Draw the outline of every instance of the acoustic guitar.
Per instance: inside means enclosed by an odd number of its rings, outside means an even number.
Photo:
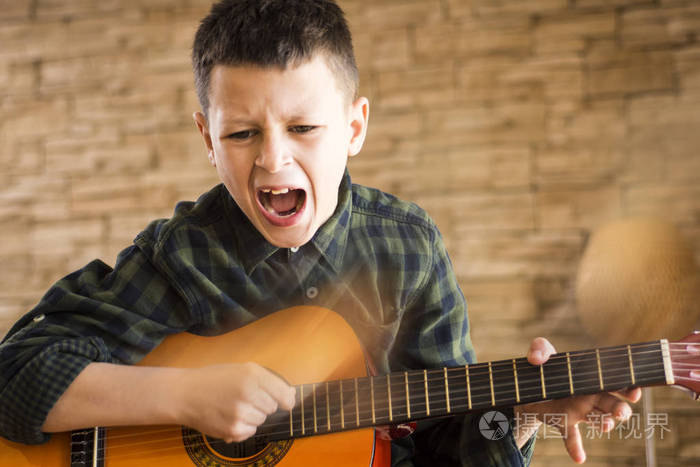
[[[282,376],[297,389],[295,409],[272,414],[251,438],[245,442],[228,444],[186,427],[170,426],[95,428],[54,435],[45,445],[28,446],[0,440],[0,465],[16,467],[33,466],[70,467],[79,466],[200,466],[293,467],[298,466],[390,466],[390,443],[375,435],[375,426],[399,424],[422,419],[449,416],[577,395],[619,390],[634,386],[677,385],[690,391],[698,398],[700,382],[689,373],[700,368],[700,344],[700,333],[693,334],[678,342],[659,341],[554,354],[543,366],[533,366],[524,358],[472,364],[461,367],[402,371],[378,376],[368,376],[363,351],[351,328],[340,316],[329,310],[316,307],[295,307],[277,312],[234,331],[217,337],[203,337],[184,333],[169,337],[138,365],[194,367],[220,363],[255,361]]]

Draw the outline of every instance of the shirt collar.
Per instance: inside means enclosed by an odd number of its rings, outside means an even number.
[[[342,261],[347,243],[352,207],[352,184],[349,173],[346,169],[339,188],[337,205],[333,214],[318,230],[308,243],[300,247],[299,253],[308,248],[315,248],[337,272],[341,271]],[[231,223],[236,230],[236,239],[238,256],[247,274],[250,275],[257,266],[281,249],[269,243],[257,230],[237,205],[233,199],[224,187],[223,191],[227,201],[226,207]]]

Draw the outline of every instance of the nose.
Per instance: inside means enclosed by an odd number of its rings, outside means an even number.
[[[277,132],[273,131],[264,132],[259,151],[255,162],[256,166],[260,167],[271,173],[278,172],[291,163],[292,158],[284,137]]]

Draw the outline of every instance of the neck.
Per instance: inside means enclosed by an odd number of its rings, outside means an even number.
[[[260,427],[256,436],[270,440],[301,437],[380,425],[402,423],[422,419],[462,414],[469,412],[601,392],[619,390],[627,387],[663,384],[673,384],[668,346],[665,340],[653,342],[555,354],[542,366],[533,366],[524,358],[473,364],[457,367],[396,372],[385,375],[296,385],[297,401],[293,411],[275,413]]]

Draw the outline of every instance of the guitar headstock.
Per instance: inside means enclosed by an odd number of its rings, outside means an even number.
[[[679,341],[670,343],[670,352],[675,385],[679,386],[686,390],[691,392],[695,400],[700,400],[700,331],[695,331],[694,333],[687,336]]]

